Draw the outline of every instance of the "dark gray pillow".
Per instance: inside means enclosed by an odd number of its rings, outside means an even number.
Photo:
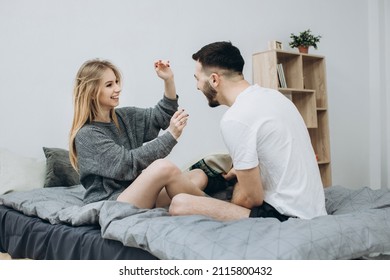
[[[79,175],[72,166],[70,162],[69,155],[69,151],[64,149],[56,148],[52,148],[42,147],[46,158],[46,176],[45,180],[44,187],[58,187],[71,186],[80,184],[80,180]]]

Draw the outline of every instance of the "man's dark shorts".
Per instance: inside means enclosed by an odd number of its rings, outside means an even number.
[[[252,208],[249,217],[252,218],[275,218],[282,222],[283,222],[287,220],[292,217],[291,216],[287,216],[279,213],[274,207],[264,201],[262,205]]]

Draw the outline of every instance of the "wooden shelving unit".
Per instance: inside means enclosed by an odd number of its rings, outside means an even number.
[[[302,54],[293,52],[278,50],[271,50],[253,54],[253,82],[265,87],[277,89],[294,103],[306,123],[314,150],[316,154],[319,168],[324,187],[331,186],[332,182],[331,173],[330,145],[329,134],[328,108],[327,95],[325,56]],[[281,87],[277,67],[278,63],[282,65],[284,75],[287,87]]]

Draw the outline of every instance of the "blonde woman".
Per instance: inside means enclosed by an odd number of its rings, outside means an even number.
[[[182,173],[180,169],[165,158],[171,152],[187,123],[188,115],[184,110],[178,110],[178,103],[173,74],[168,61],[156,61],[154,65],[157,76],[164,81],[165,92],[163,97],[154,108],[146,108],[126,107],[115,109],[118,105],[121,92],[121,75],[118,69],[108,61],[96,59],[85,62],[78,71],[74,89],[74,116],[70,136],[70,159],[73,166],[79,172],[81,184],[86,188],[84,199],[85,204],[103,200],[115,200],[130,203],[139,208],[150,208],[167,206],[176,194],[185,193],[196,195],[204,195],[203,190],[207,183],[207,176],[200,170]],[[159,131],[165,129],[167,131],[159,136]]]

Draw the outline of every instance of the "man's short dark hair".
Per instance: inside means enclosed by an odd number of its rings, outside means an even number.
[[[234,46],[229,42],[222,41],[209,44],[203,47],[197,52],[192,55],[192,57],[195,61],[199,61],[202,65],[203,68],[215,67],[235,72],[240,75],[242,75],[243,68],[245,63],[243,58],[238,48]]]

